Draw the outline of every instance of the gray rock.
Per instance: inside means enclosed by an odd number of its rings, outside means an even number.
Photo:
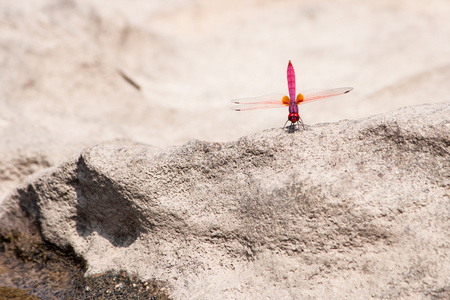
[[[120,269],[165,283],[175,299],[248,299],[415,298],[450,297],[450,285],[450,103],[410,107],[361,120],[316,125],[290,134],[280,129],[272,129],[228,143],[192,141],[183,146],[161,149],[140,145],[105,144],[88,148],[77,158],[34,175],[4,202],[0,216],[0,223],[3,228],[27,230],[62,248],[71,248],[88,262],[87,274]]]

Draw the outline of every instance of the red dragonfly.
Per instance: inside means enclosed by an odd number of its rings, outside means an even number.
[[[289,61],[287,72],[287,77],[289,93],[289,97],[282,94],[271,94],[263,96],[238,99],[231,101],[238,105],[232,108],[234,111],[241,111],[259,109],[275,108],[289,106],[289,112],[288,119],[283,127],[285,127],[286,123],[290,121],[292,126],[299,121],[304,129],[304,124],[299,115],[298,105],[322,99],[347,93],[354,89],[351,87],[346,87],[330,89],[310,89],[303,91],[296,96],[296,90],[295,73],[291,61]]]

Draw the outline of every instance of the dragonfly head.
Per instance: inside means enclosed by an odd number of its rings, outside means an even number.
[[[288,120],[292,122],[292,123],[296,123],[300,118],[298,113],[290,113],[288,116]]]

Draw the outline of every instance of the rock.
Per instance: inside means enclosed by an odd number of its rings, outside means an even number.
[[[192,142],[185,146],[166,149],[149,148],[135,142],[158,146],[179,145],[194,138],[224,142],[267,128],[282,125],[287,113],[267,110],[243,115],[228,110],[231,98],[286,90],[285,65],[290,58],[297,69],[298,88],[354,86],[355,90],[341,100],[301,107],[306,124],[350,118],[355,119],[404,106],[448,99],[450,71],[447,46],[449,1],[437,0],[431,5],[411,1],[337,4],[333,1],[299,2],[191,1],[159,4],[142,1],[131,5],[123,1],[68,1],[38,0],[5,2],[0,11],[0,199],[2,218],[0,231],[16,230],[35,235],[87,259],[89,275],[110,269],[125,269],[144,278],[164,279],[176,297],[226,297],[291,293],[300,297],[326,297],[338,291],[354,297],[407,295],[408,291],[419,297],[444,297],[449,289],[437,266],[448,267],[446,259],[448,223],[446,219],[448,192],[447,160],[439,160],[438,151],[448,151],[439,134],[448,135],[434,119],[441,105],[411,108],[387,116],[315,126],[306,131],[287,135],[279,130],[268,131],[230,143]],[[400,255],[404,243],[407,255]],[[431,243],[427,249],[419,241]]]
[[[229,143],[192,141],[183,146],[160,149],[143,145],[104,144],[85,149],[79,157],[34,175],[5,201],[1,208],[0,225],[5,230],[26,230],[63,249],[71,249],[86,261],[90,275],[111,270],[123,270],[147,280],[155,279],[165,284],[175,299],[210,299],[379,298],[448,298],[450,294],[450,221],[450,103],[410,107],[360,120],[317,125],[289,134],[280,129],[267,130]]]

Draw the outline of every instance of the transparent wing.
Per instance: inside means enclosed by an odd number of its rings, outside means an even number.
[[[256,97],[243,98],[232,100],[233,103],[238,104],[231,108],[232,110],[239,111],[249,110],[275,108],[287,106],[281,101],[285,94],[277,93],[275,94],[270,94],[262,96]]]
[[[301,104],[318,100],[325,98],[344,94],[349,92],[354,88],[350,87],[341,87],[343,88],[323,89],[310,89],[303,91],[301,91],[301,93],[304,97],[304,101],[298,104]]]

